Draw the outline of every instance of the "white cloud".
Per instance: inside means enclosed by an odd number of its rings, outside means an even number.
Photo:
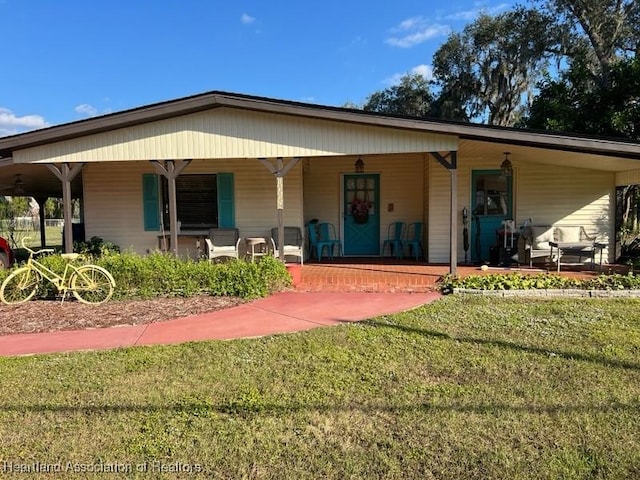
[[[243,13],[241,17],[241,22],[246,25],[254,23],[256,19],[255,18],[245,13]]]
[[[49,123],[45,121],[43,117],[39,115],[34,115],[16,116],[11,110],[0,107],[0,136],[5,136],[12,135],[26,131],[48,127]]]
[[[399,26],[395,30],[400,31],[413,30],[411,29],[419,28],[423,25],[425,21],[423,17],[412,17],[401,22]]]
[[[431,80],[433,77],[433,70],[431,66],[423,64],[416,66],[407,72],[401,73],[397,73],[388,78],[385,83],[390,86],[399,85],[403,77],[407,76],[407,74],[419,74],[423,76],[427,80]]]
[[[79,104],[81,105],[77,105],[74,109],[75,112],[83,116],[89,117],[93,117],[99,114],[97,108],[89,104]]]
[[[403,21],[396,27],[391,30],[392,36],[386,39],[384,43],[401,48],[409,48],[436,37],[445,36],[451,31],[449,25],[434,24],[430,23],[422,16],[409,18]]]
[[[499,13],[511,7],[511,3],[502,3],[492,6],[487,6],[481,2],[476,2],[475,8],[454,13],[445,16],[444,18],[448,20],[471,22],[477,18],[482,12],[494,15]]]
[[[426,80],[432,80],[433,78],[433,70],[431,66],[425,64],[421,64],[411,69],[411,73],[415,74],[419,74],[423,76]]]
[[[453,20],[472,21],[477,17],[481,10],[475,9],[469,10],[459,11],[448,15],[444,18],[448,20]]]
[[[88,104],[79,104],[73,109],[76,113],[84,117],[94,117],[99,115],[103,115],[111,113],[111,109],[107,108],[100,111],[92,105]]]
[[[486,8],[484,9],[491,14],[495,14],[503,11],[508,9],[512,7],[512,3],[500,3],[500,4]]]
[[[387,79],[387,80],[384,82],[390,86],[399,85],[401,82],[402,77],[403,77],[407,74],[405,73],[396,73]]]

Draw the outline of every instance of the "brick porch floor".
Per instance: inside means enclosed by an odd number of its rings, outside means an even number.
[[[422,292],[434,290],[439,279],[449,272],[449,265],[437,265],[416,262],[412,260],[399,261],[394,259],[382,258],[346,258],[342,257],[332,261],[314,262],[305,263],[302,267],[301,274],[301,282],[296,286],[296,290],[332,292],[340,291],[379,292]],[[546,269],[523,267],[504,268],[500,267],[491,267],[486,271],[481,271],[478,266],[458,265],[458,276],[479,275],[501,273],[520,272],[528,274],[546,273]],[[599,275],[598,271],[585,270],[581,271],[562,271],[560,275],[584,278]]]

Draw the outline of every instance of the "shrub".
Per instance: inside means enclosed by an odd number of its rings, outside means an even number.
[[[89,241],[81,242],[74,242],[74,252],[76,252],[94,257],[98,257],[104,255],[112,254],[120,252],[120,248],[116,245],[110,242],[106,242],[101,238],[96,236],[92,236]]]
[[[90,262],[105,268],[111,273],[116,282],[113,299],[125,299],[176,296],[186,297],[202,294],[218,296],[233,296],[243,298],[254,298],[263,297],[291,285],[291,278],[283,263],[270,256],[265,256],[255,263],[237,260],[221,263],[180,259],[170,254],[154,253],[144,256],[128,252],[118,254],[108,253],[89,260]],[[63,273],[66,262],[60,255],[48,255],[37,258],[42,264],[59,274]],[[56,292],[55,287],[46,281],[44,286],[38,297],[52,297]],[[0,282],[9,274],[11,270],[0,270]]]
[[[456,276],[446,275],[440,283],[440,290],[444,293],[452,293],[454,288],[485,290],[514,290],[537,289],[570,289],[605,290],[640,289],[640,276],[636,276],[631,273],[624,275],[617,274],[611,275],[600,275],[594,278],[580,279],[565,277],[559,275],[546,273],[534,275],[528,275],[516,273],[498,274],[470,276],[462,278]]]
[[[265,257],[254,263],[238,260],[232,260],[222,263],[211,263],[207,261],[182,260],[170,254],[154,253],[144,256],[131,253],[124,253],[119,255],[105,255],[96,260],[96,264],[102,266],[111,272],[116,282],[116,290],[114,294],[117,298],[147,298],[159,296],[191,296],[199,294],[206,294],[218,296],[235,296],[243,298],[252,298],[263,297],[273,292],[289,286],[292,282],[284,265],[271,257]]]
[[[0,268],[0,284],[4,281],[9,274],[13,269],[10,269]]]

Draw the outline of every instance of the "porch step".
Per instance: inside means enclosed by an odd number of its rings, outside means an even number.
[[[301,291],[320,291],[331,292],[342,291],[365,292],[427,292],[435,290],[437,281],[441,278],[441,269],[435,269],[426,265],[410,264],[346,264],[342,263],[334,264],[317,263],[304,265],[302,269],[301,282],[294,288]]]
[[[302,283],[296,286],[294,290],[305,292],[344,292],[379,293],[423,293],[435,291],[437,287],[433,285],[405,285],[378,283],[359,284],[355,283],[348,284],[332,284],[315,282],[317,283]]]

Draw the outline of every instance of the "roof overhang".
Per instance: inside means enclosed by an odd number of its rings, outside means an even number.
[[[418,131],[457,136],[461,140],[488,142],[495,144],[515,145],[640,160],[640,143],[628,141],[544,132],[484,125],[386,115],[351,109],[288,101],[222,92],[209,92],[202,94],[150,105],[85,120],[64,124],[0,139],[0,163],[13,155],[14,151],[113,130],[212,109],[226,107],[282,115],[302,117],[389,128]]]

